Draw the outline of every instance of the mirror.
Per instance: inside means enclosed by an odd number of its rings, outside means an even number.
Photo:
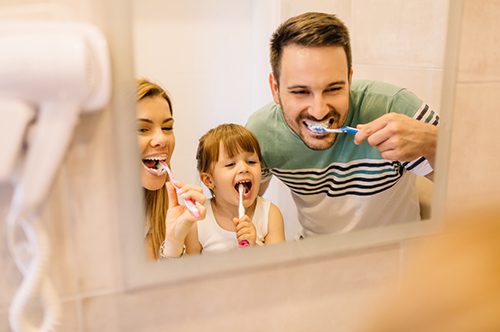
[[[372,79],[389,82],[409,89],[436,110],[441,111],[442,91],[447,33],[449,0],[363,2],[363,7],[355,1],[298,1],[212,0],[206,1],[190,0],[179,2],[155,0],[132,1],[133,45],[136,77],[144,77],[159,83],[168,90],[172,98],[176,124],[175,131],[177,144],[172,162],[176,177],[186,182],[200,183],[194,160],[198,138],[209,129],[221,123],[233,122],[245,125],[250,114],[272,100],[268,82],[270,68],[268,47],[271,34],[281,22],[287,18],[306,11],[320,11],[336,13],[350,29],[353,58],[354,79]],[[149,266],[132,259],[128,284],[132,285],[194,277],[200,274],[247,267],[253,264],[268,264],[318,255],[357,243],[362,246],[387,241],[407,233],[424,231],[426,223],[419,222],[355,232],[348,235],[329,236],[320,236],[303,241],[290,241],[283,245],[247,251],[239,250],[209,257],[190,257]],[[285,219],[287,239],[292,239],[297,227],[295,207],[287,188],[274,179],[265,196],[280,207]],[[127,236],[133,243],[140,245],[137,239]],[[141,277],[137,271],[137,263],[141,266]],[[144,234],[134,225],[135,231]],[[168,265],[167,271],[160,265]],[[260,253],[266,249],[265,257]]]

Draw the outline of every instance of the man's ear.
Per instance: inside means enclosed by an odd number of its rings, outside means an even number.
[[[213,190],[214,186],[214,182],[212,177],[209,173],[203,172],[202,174],[201,172],[200,178],[205,185],[208,189]]]
[[[348,77],[349,85],[353,84],[352,83],[353,69],[351,68],[349,72]]]
[[[278,83],[275,79],[273,73],[270,73],[269,76],[269,80],[270,88],[272,93],[273,99],[276,104],[278,104],[280,103],[279,92],[279,85]]]

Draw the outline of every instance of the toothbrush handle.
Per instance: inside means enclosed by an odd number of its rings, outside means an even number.
[[[358,129],[351,127],[347,126],[345,126],[341,128],[343,132],[350,134],[356,134],[358,131]]]
[[[184,199],[185,204],[187,208],[190,212],[195,218],[199,218],[200,217],[200,213],[193,200],[191,199]]]

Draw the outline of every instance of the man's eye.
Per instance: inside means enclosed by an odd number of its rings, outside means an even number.
[[[337,87],[333,88],[331,88],[326,90],[326,92],[335,92],[340,90],[343,88]]]
[[[292,94],[301,95],[303,94],[305,94],[308,92],[304,90],[293,90],[289,92]]]

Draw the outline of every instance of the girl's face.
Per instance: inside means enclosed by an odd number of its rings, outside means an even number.
[[[158,96],[144,98],[138,102],[137,117],[137,133],[143,167],[141,173],[142,186],[147,189],[152,191],[160,189],[165,183],[167,178],[167,173],[160,174],[155,166],[158,160],[162,160],[169,164],[175,145],[175,139],[173,129],[173,121],[171,110],[167,101],[163,98]]]
[[[205,173],[202,177],[203,181],[214,193],[216,198],[217,204],[224,204],[238,206],[239,202],[239,194],[238,187],[241,182],[244,187],[243,203],[246,209],[253,204],[259,192],[261,176],[261,165],[258,157],[255,152],[246,152],[242,151],[232,158],[227,157],[222,141],[220,144],[219,159],[213,166],[211,174]]]

